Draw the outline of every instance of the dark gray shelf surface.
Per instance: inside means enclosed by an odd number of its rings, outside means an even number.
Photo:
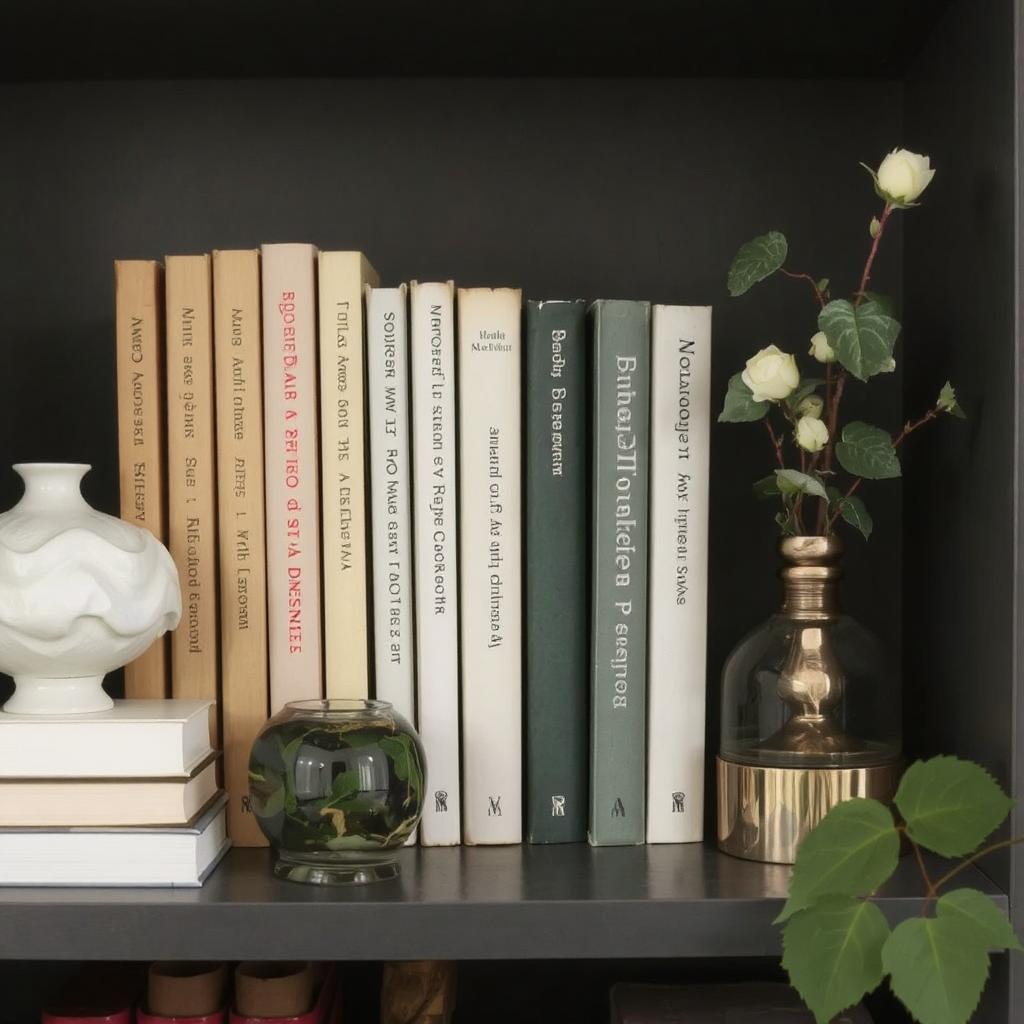
[[[266,850],[232,850],[202,889],[0,889],[0,959],[408,959],[423,958],[472,959],[603,958],[779,955],[779,930],[772,924],[787,891],[789,868],[736,861],[705,845],[591,849],[582,846],[421,849],[403,850],[401,878],[360,888],[322,888],[278,881],[269,874],[270,856]],[[913,858],[904,858],[894,879],[878,896],[884,912],[894,921],[919,912],[922,886]],[[977,868],[964,871],[961,883],[990,893],[1004,909],[1007,899]]]

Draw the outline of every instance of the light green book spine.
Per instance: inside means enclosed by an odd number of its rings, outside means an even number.
[[[593,614],[591,684],[591,786],[589,840],[594,845],[633,845],[645,842],[647,539],[650,379],[650,306],[647,302],[600,300],[589,311],[594,367],[593,487]]]

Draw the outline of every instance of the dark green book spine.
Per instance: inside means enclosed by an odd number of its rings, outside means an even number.
[[[527,841],[535,844],[585,841],[587,822],[589,639],[589,530],[590,526],[585,305],[580,301],[527,302],[525,370],[525,568],[527,704]]]
[[[631,845],[645,842],[647,543],[650,378],[650,305],[645,302],[603,300],[593,304],[590,311],[594,366],[593,461],[593,540],[590,842],[595,845]]]

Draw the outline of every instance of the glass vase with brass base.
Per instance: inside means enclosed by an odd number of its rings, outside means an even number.
[[[871,797],[890,802],[898,784],[901,765],[900,686],[877,639],[854,619],[840,611],[838,594],[843,546],[838,536],[791,536],[780,541],[784,598],[782,608],[736,646],[723,668],[720,754],[717,761],[718,846],[726,853],[752,860],[792,864],[799,842],[837,802],[854,797]]]

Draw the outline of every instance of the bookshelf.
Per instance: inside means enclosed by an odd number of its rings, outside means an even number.
[[[856,5],[800,0],[750,6],[742,0],[501,5],[484,0],[468,19],[459,5],[287,5],[212,0],[188,40],[167,28],[183,19],[173,0],[60,6],[13,0],[0,13],[0,302],[6,314],[0,350],[0,435],[5,462],[55,459],[93,462],[85,492],[99,509],[117,511],[111,260],[292,239],[367,250],[388,282],[447,275],[465,284],[516,284],[530,296],[622,296],[715,304],[715,394],[752,348],[808,334],[802,297],[777,281],[747,300],[727,298],[724,273],[738,244],[762,230],[785,229],[795,261],[839,281],[855,276],[855,246],[872,211],[858,161],[872,162],[898,143],[929,153],[939,170],[923,209],[903,218],[877,269],[877,287],[900,297],[905,331],[899,370],[874,392],[872,418],[897,423],[932,398],[931,357],[955,382],[971,421],[906,452],[904,486],[872,491],[876,535],[867,547],[851,541],[844,602],[903,659],[907,752],[954,752],[988,764],[1019,799],[1024,793],[1024,636],[1019,467],[1024,445],[1020,367],[1022,0],[864,0]],[[260,853],[235,851],[200,893],[0,891],[0,959],[115,959],[121,956],[283,956],[285,939],[316,944],[317,955],[607,958],[776,956],[780,870],[733,862],[705,846],[619,851],[513,849],[409,852],[402,884],[353,894],[321,893],[273,882]],[[764,452],[720,427],[713,432],[708,754],[717,746],[717,674],[732,643],[776,602],[771,523],[747,496]],[[1023,1020],[1024,967],[997,957],[980,1021]],[[991,859],[971,882],[997,895],[1024,928],[1024,852]],[[906,913],[913,876],[901,874],[883,900],[889,914]],[[0,505],[17,497],[13,474],[0,471]],[[367,941],[344,937],[347,922]]]
[[[272,879],[266,851],[234,850],[201,890],[8,890],[0,893],[0,915],[6,924],[0,939],[0,959],[306,959],[368,960],[433,958],[463,960],[588,959],[779,956],[781,951],[778,929],[772,925],[785,899],[788,869],[732,859],[705,845],[592,849],[576,844],[550,847],[439,848],[402,851],[402,874],[397,882],[354,890],[325,890]],[[883,910],[894,922],[919,912],[920,880],[913,862],[904,858],[898,873],[879,896]],[[977,869],[965,875],[964,885],[977,886],[1006,907],[1006,896]],[[96,942],[98,920],[102,920],[102,941]]]

